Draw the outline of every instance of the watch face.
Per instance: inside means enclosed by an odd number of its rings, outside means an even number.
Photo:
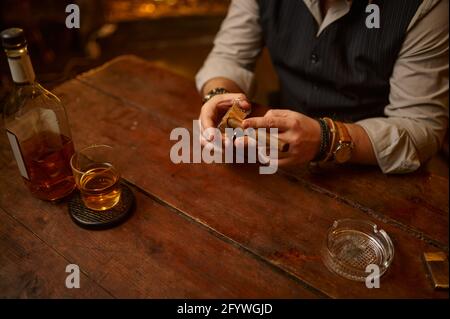
[[[335,159],[337,163],[344,163],[350,160],[352,152],[352,148],[350,145],[344,144],[340,144],[342,145],[339,145],[335,152]]]

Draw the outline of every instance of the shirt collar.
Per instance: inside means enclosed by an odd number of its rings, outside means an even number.
[[[320,0],[303,0],[305,4],[316,21],[319,27],[317,35],[318,37],[323,30],[334,22],[346,15],[350,10],[352,4],[352,0],[335,0],[332,4],[325,17],[322,17],[320,6]]]

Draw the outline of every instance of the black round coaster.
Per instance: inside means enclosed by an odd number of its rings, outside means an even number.
[[[74,222],[81,227],[91,229],[104,229],[111,228],[120,224],[126,220],[131,214],[134,208],[135,199],[133,193],[129,187],[122,182],[120,185],[121,187],[121,197],[119,202],[113,208],[103,211],[97,211],[87,208],[84,204],[81,198],[81,194],[77,192],[69,199],[68,208],[69,214]]]

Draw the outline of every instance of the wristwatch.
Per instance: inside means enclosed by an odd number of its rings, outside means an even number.
[[[346,162],[350,160],[352,155],[353,147],[354,149],[354,144],[350,135],[348,132],[347,128],[344,123],[335,121],[335,123],[338,135],[338,140],[336,148],[334,152],[334,158],[335,162],[341,164]]]
[[[220,87],[218,87],[208,92],[203,98],[203,99],[202,103],[204,104],[208,101],[213,97],[216,95],[225,94],[230,92],[224,88]]]

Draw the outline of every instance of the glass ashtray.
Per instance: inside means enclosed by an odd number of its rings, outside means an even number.
[[[324,264],[332,271],[348,279],[359,281],[365,281],[366,277],[373,271],[373,268],[368,268],[369,264],[378,266],[379,274],[380,277],[384,274],[392,262],[394,255],[394,248],[391,239],[385,231],[377,228],[377,225],[369,221],[352,219],[343,219],[335,221],[329,230],[321,252]]]

